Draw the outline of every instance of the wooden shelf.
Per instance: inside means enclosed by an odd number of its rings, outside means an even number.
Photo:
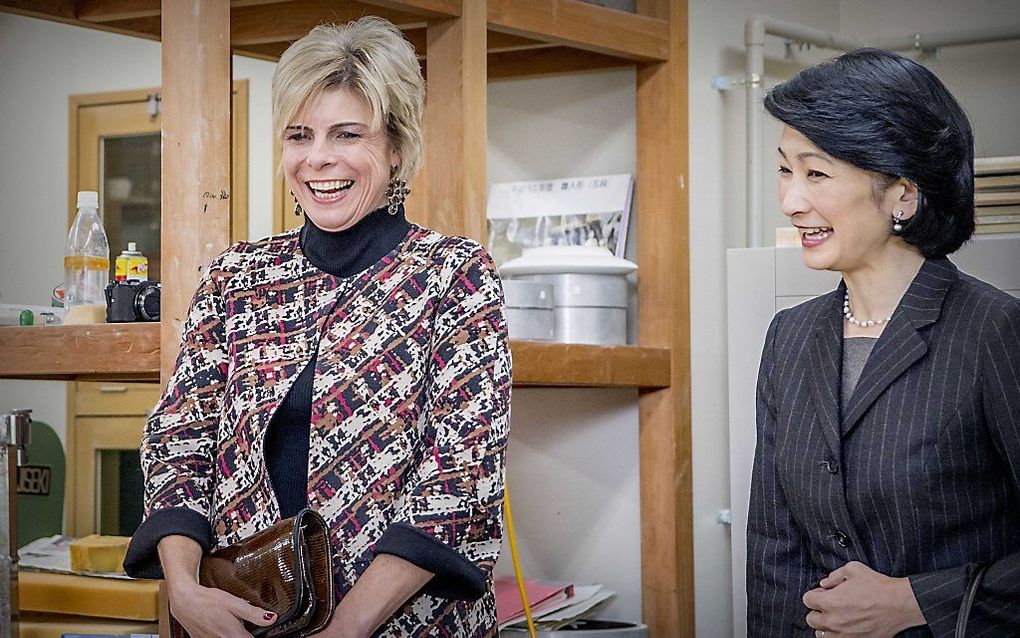
[[[5,354],[0,362],[0,377],[30,379],[92,379],[159,380],[159,323],[129,323],[82,326],[0,327],[0,351]],[[603,346],[515,341],[512,345],[515,386],[573,387],[625,387],[660,388],[670,386],[669,349],[628,346]]]
[[[83,378],[137,380],[157,380],[159,376],[160,354],[160,323],[109,324],[65,326],[0,327],[0,377],[31,379],[62,379]]]
[[[627,346],[611,346],[513,341],[512,346],[514,387],[544,386],[557,387],[620,387],[663,388],[670,386],[670,351],[666,348]]]
[[[639,62],[654,62],[669,59],[668,21],[602,7],[579,0],[488,0],[487,9],[489,68],[491,79],[542,75],[618,67]],[[427,61],[426,26],[430,20],[452,19],[460,15],[459,0],[367,0],[339,3],[329,0],[231,0],[231,47],[236,54],[276,61],[289,44],[323,21],[341,23],[367,15],[378,15],[398,25],[423,59]],[[161,0],[0,0],[0,10],[59,22],[156,40],[161,38]]]

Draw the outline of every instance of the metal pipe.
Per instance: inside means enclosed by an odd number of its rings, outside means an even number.
[[[17,468],[23,452],[27,455],[27,446],[30,440],[31,409],[19,409],[0,416],[0,638],[17,638],[19,631],[19,620],[17,556]]]
[[[746,66],[746,101],[747,117],[746,132],[747,136],[746,145],[747,222],[746,233],[746,243],[753,248],[763,246],[763,177],[761,165],[764,117],[761,103],[763,95],[765,24],[761,16],[751,16],[745,24]]]
[[[748,19],[749,24],[752,20],[761,21],[767,34],[785,38],[799,42],[827,48],[847,51],[861,47],[865,44],[858,39],[813,28],[776,19],[769,16],[757,15]]]
[[[950,46],[957,46],[996,42],[1020,39],[1020,24],[1016,24],[980,29],[973,29],[948,32],[928,33],[918,33],[907,35],[876,39],[871,46],[891,50],[927,50]]]
[[[6,422],[0,422],[0,500],[0,572],[0,638],[11,638],[16,635],[14,627],[17,620],[18,607],[16,603],[17,583],[12,556],[13,540],[10,535],[16,520],[11,514],[8,503],[8,492],[16,488],[10,470],[15,465],[9,454]]]

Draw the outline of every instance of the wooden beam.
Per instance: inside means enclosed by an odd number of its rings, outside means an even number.
[[[669,54],[668,23],[662,19],[599,7],[581,0],[487,0],[489,29],[638,61],[665,61]]]
[[[161,0],[76,0],[76,16],[83,21],[94,22],[105,22],[146,17],[159,17],[161,10]]]
[[[489,31],[487,35],[488,41],[490,79],[493,67],[493,54],[508,52],[523,52],[555,49],[549,53],[558,61],[567,60],[568,70],[585,70],[589,68],[609,68],[609,66],[624,66],[628,63],[617,58],[564,47],[559,47],[532,39]],[[272,61],[277,61],[285,50],[292,44],[292,40],[239,45],[233,43],[235,53]],[[422,27],[403,28],[402,33],[415,49],[419,59],[424,60],[427,53],[427,29]],[[539,65],[548,64],[539,56],[529,57],[525,55],[519,65],[516,60],[508,62],[507,67],[511,69],[515,66],[527,65],[532,61]],[[504,73],[500,76],[514,76],[514,73]],[[577,60],[586,60],[590,64],[578,63]],[[527,73],[521,73],[517,75],[530,75]],[[541,73],[530,73],[536,75]]]
[[[74,0],[0,0],[0,12],[4,12],[73,24],[76,22],[75,5]]]
[[[526,50],[547,48],[554,45],[543,41],[490,30],[487,34],[487,49],[489,53]]]
[[[159,16],[161,12],[161,0],[77,0],[75,14],[82,21],[98,23],[134,18]],[[231,8],[278,3],[282,0],[230,0]]]
[[[277,62],[284,52],[293,43],[289,41],[267,43],[246,45],[242,47],[233,47],[233,53],[245,56],[268,61]]]
[[[639,11],[668,22],[669,61],[639,65],[637,77],[637,199],[639,282],[638,291],[640,344],[671,348],[671,388],[639,394],[641,468],[640,473],[642,549],[642,612],[650,635],[694,638],[694,592],[691,445],[688,199],[687,3],[683,0],[639,0]]]
[[[162,266],[161,378],[164,383],[168,380],[177,356],[180,337],[191,299],[201,274],[212,259],[228,246],[230,233],[231,162],[231,90],[230,9],[228,0],[203,0],[199,2],[165,2],[162,14],[162,45],[163,111],[161,252],[165,256]]]
[[[511,51],[507,52],[490,52],[488,56],[488,77],[489,81],[560,75],[603,70],[622,67],[633,66],[632,62],[613,56],[560,46],[546,45],[552,48]]]
[[[103,23],[101,27],[103,30],[141,37],[148,39],[161,40],[161,35],[162,21],[159,15],[148,17],[137,17]]]
[[[369,15],[376,15],[386,19],[403,28],[424,25],[424,19],[408,12],[381,9],[358,3],[340,3],[330,0],[295,0],[290,2],[234,8],[231,15],[231,44],[236,47],[243,47],[247,45],[297,40],[318,24],[333,23],[342,24]]]
[[[461,0],[362,0],[362,3],[385,9],[405,11],[428,18],[437,19],[456,17],[461,16]],[[466,0],[470,2],[476,2],[479,0]]]
[[[135,23],[136,17],[121,23],[96,23],[80,19],[76,15],[75,0],[0,0],[0,12],[11,13],[76,26],[125,35],[140,37],[147,39],[159,39],[159,32],[158,25],[155,29],[151,18],[138,18],[147,21]],[[154,19],[158,23],[158,17]]]
[[[417,221],[443,233],[466,236],[482,242],[486,234],[486,197],[487,187],[485,161],[486,153],[486,25],[485,2],[465,0],[460,18],[428,22],[428,46],[429,93],[425,110],[426,207],[421,211],[409,210],[410,215],[421,214]]]

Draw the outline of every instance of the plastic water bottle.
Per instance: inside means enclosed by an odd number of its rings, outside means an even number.
[[[65,306],[69,312],[64,323],[101,323],[105,321],[106,302],[105,289],[109,281],[109,242],[98,213],[98,193],[94,191],[80,191],[77,200],[78,212],[69,232],[65,248]]]

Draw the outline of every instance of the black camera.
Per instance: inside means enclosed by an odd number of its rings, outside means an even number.
[[[157,282],[139,281],[115,281],[108,284],[105,291],[107,303],[107,322],[111,323],[128,322],[156,322],[160,320],[161,285]]]

